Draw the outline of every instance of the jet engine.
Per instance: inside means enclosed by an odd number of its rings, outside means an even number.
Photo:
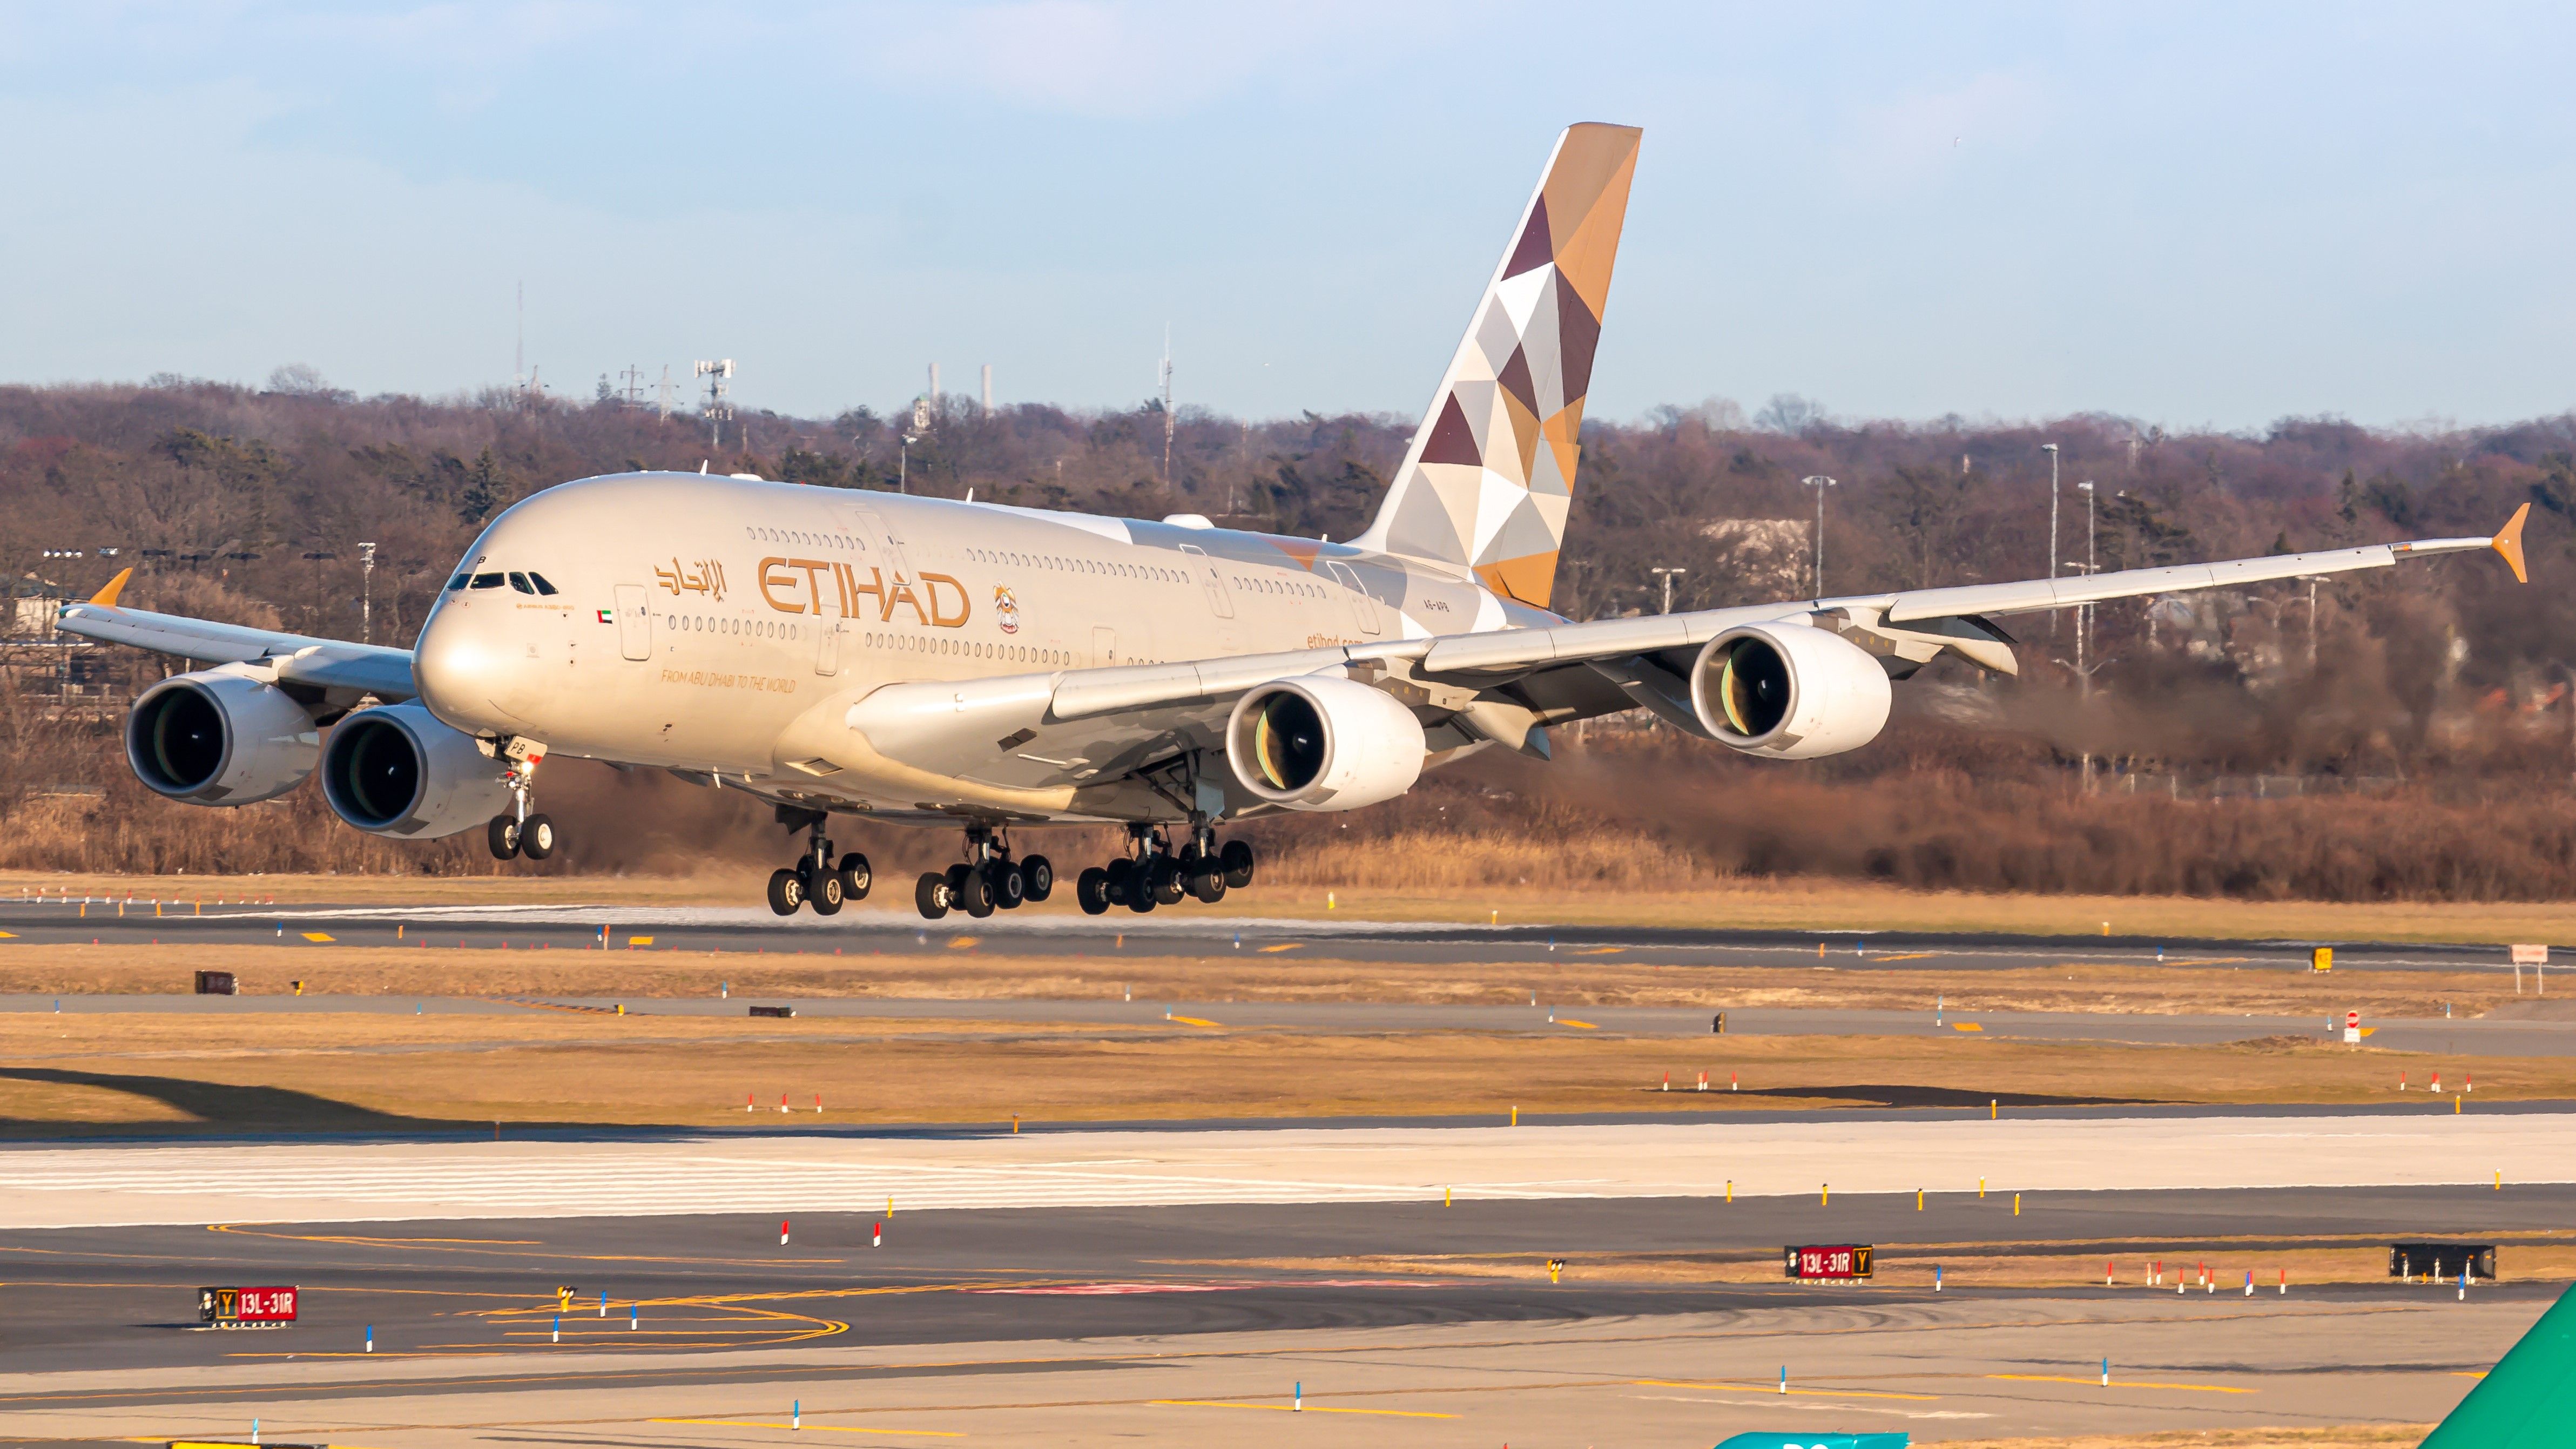
[[[231,665],[167,678],[139,696],[125,722],[125,747],[130,766],[147,787],[167,797],[205,805],[235,806],[267,800],[291,790],[313,771],[319,750],[319,735],[313,717],[284,691]]]
[[[1384,801],[1409,791],[1421,772],[1426,752],[1425,730],[1409,709],[1381,691],[1342,677],[1308,676],[1280,680],[1249,691],[1236,705],[1226,726],[1227,759],[1242,787],[1268,802],[1297,810],[1349,810]]]
[[[1718,741],[1742,752],[1784,759],[1805,759],[1845,752],[1867,744],[1882,731],[1891,709],[1891,688],[1887,673],[1876,657],[1829,630],[1801,624],[1763,623],[1727,629],[1701,649],[1690,674],[1691,701],[1701,725]]]
[[[346,823],[367,833],[411,839],[440,838],[483,825],[511,803],[502,764],[482,753],[474,738],[437,720],[423,705],[413,702],[365,710],[348,716],[335,729],[322,754],[323,789],[329,806]]]

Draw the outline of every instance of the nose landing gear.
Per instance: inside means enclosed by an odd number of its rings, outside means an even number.
[[[846,903],[864,899],[872,887],[872,870],[865,855],[855,851],[842,854],[835,863],[831,841],[823,833],[829,817],[823,812],[779,807],[779,819],[791,829],[802,827],[808,832],[804,855],[795,866],[774,870],[767,887],[767,901],[774,913],[783,916],[792,915],[802,906],[810,906],[818,916],[835,915]]]
[[[924,919],[938,920],[958,909],[979,920],[1031,901],[1043,902],[1050,896],[1055,878],[1050,860],[1036,853],[1014,859],[1006,837],[998,836],[991,826],[978,824],[966,827],[966,860],[941,871],[926,872],[916,881],[915,906]]]
[[[514,737],[501,743],[492,750],[507,762],[503,780],[513,797],[513,811],[493,817],[487,826],[487,845],[495,858],[505,860],[521,856],[531,860],[545,860],[557,846],[555,826],[548,815],[530,812],[533,794],[533,777],[543,757],[543,746]]]

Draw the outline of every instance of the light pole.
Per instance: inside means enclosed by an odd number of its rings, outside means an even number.
[[[918,439],[914,434],[902,434],[899,452],[899,494],[908,494],[908,450],[910,445]]]
[[[2087,510],[2087,548],[2086,573],[2089,578],[2099,572],[2098,561],[2096,519],[2096,484],[2088,479],[2078,484],[2079,491],[2084,494]],[[2079,615],[2079,629],[2084,635],[2089,636],[2094,605],[2088,602],[2081,607]],[[2079,639],[2079,655],[2084,646]]]
[[[373,542],[361,542],[360,546],[362,566],[362,642],[371,643],[371,591],[372,573],[375,566],[377,544]]]
[[[2059,561],[2059,498],[2060,446],[2053,442],[2041,445],[2050,458],[2051,466],[2050,511],[2050,528],[2048,548],[2049,578],[2053,580],[2058,577]],[[2052,633],[2056,631],[2059,611],[2052,609],[2050,614]]]
[[[1802,486],[1814,488],[1817,498],[1814,543],[1814,597],[1821,599],[1824,595],[1822,583],[1823,531],[1825,490],[1838,484],[1836,479],[1822,475],[1810,475],[1801,480]]]
[[[1651,574],[1660,576],[1662,587],[1662,613],[1668,615],[1672,612],[1672,590],[1674,577],[1688,573],[1689,569],[1673,567],[1655,567],[1648,570]]]

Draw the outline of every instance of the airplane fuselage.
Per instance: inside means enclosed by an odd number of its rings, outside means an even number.
[[[776,784],[808,800],[896,811],[992,808],[1064,818],[1134,818],[1157,813],[1150,792],[1114,785],[1115,750],[1098,752],[1099,786],[1029,788],[1012,783],[1007,763],[973,780],[870,758],[863,744],[838,739],[848,707],[887,683],[974,680],[1401,640],[1553,619],[1489,591],[1465,572],[1340,545],[1177,522],[1109,518],[726,477],[668,473],[605,476],[555,486],[509,509],[477,540],[425,622],[414,660],[424,702],[446,723],[481,735],[521,737],[555,754],[661,767],[757,790]],[[1063,778],[1062,759],[1049,756],[1030,772]]]

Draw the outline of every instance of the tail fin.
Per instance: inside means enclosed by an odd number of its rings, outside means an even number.
[[[1548,602],[1577,469],[1579,429],[1640,138],[1638,129],[1585,122],[1566,129],[1370,529],[1355,542],[1364,547],[1470,567],[1489,588],[1536,607]]]
[[[2571,1289],[2516,1343],[2423,1443],[2422,1449],[2537,1449],[2566,1442],[2568,1406],[2576,1397],[2576,1289]]]

